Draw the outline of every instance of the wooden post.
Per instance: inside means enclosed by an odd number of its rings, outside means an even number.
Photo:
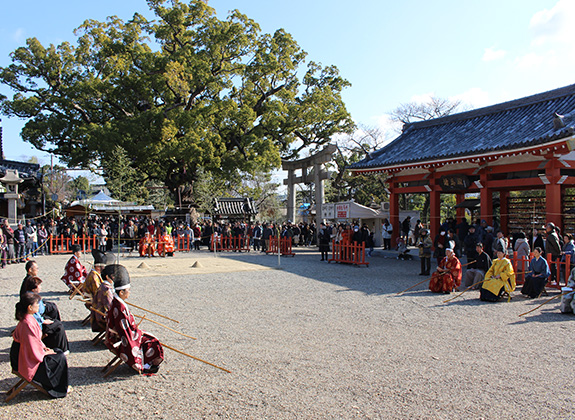
[[[400,231],[399,208],[399,194],[395,192],[395,189],[393,185],[393,180],[390,180],[390,207],[389,214],[390,212],[390,217],[389,221],[393,228],[391,238],[391,242],[393,248],[396,244]]]
[[[487,172],[488,168],[483,168],[480,172],[480,219],[485,220],[489,226],[492,226],[493,222],[492,190],[489,187],[488,173]]]
[[[541,178],[545,184],[546,198],[546,208],[547,222],[552,222],[562,230],[563,226],[561,214],[561,185],[557,183],[561,177],[560,172],[560,168],[555,158],[551,157],[545,169],[545,178]]]

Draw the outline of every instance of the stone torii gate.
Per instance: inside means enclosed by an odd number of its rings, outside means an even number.
[[[287,208],[287,219],[293,222],[295,221],[296,197],[295,184],[300,183],[309,184],[313,182],[315,186],[316,224],[318,227],[322,220],[322,204],[324,200],[324,194],[323,181],[329,178],[329,173],[323,168],[323,164],[330,161],[333,154],[338,148],[332,144],[328,144],[325,149],[309,157],[294,161],[290,161],[282,160],[282,169],[288,171],[288,177],[282,182],[288,187]],[[301,176],[296,176],[295,171],[301,169]],[[311,167],[313,171],[307,171]]]

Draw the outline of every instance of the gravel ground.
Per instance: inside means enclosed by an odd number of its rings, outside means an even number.
[[[131,302],[183,321],[178,325],[154,316],[154,319],[199,339],[191,340],[144,321],[143,328],[155,334],[165,343],[233,371],[229,374],[166,349],[166,359],[157,375],[150,377],[138,376],[123,364],[108,379],[102,376],[101,369],[112,357],[103,345],[93,347],[89,341],[95,334],[79,323],[88,314],[81,302],[69,299],[60,278],[68,256],[38,256],[44,298],[58,303],[71,344],[69,360],[72,391],[65,399],[49,400],[29,386],[0,410],[0,418],[157,418],[168,419],[213,418],[327,419],[342,418],[487,418],[575,418],[574,401],[573,332],[569,332],[575,317],[561,314],[555,301],[524,318],[517,317],[544,299],[526,300],[516,292],[512,301],[493,304],[480,303],[477,292],[469,292],[449,305],[442,303],[446,296],[428,293],[426,283],[399,297],[396,293],[419,281],[419,261],[400,261],[378,251],[370,259],[370,268],[322,263],[317,252],[297,249],[295,258],[281,258],[281,270],[276,270],[277,258],[259,253],[223,254],[218,264],[242,262],[242,271],[196,272],[190,266],[197,260],[205,267],[215,266],[212,253],[201,251],[161,260],[167,270],[150,270],[150,275],[133,275]],[[15,325],[13,309],[25,267],[20,263],[1,270],[0,389],[6,390],[16,381],[9,368],[10,331]],[[134,267],[142,260],[129,257],[126,264]]]

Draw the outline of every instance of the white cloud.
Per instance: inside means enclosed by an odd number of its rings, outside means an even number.
[[[450,97],[449,100],[454,101],[460,100],[464,107],[478,108],[490,105],[492,102],[489,97],[489,93],[481,89],[476,87],[477,88],[472,88],[460,94]]]
[[[380,131],[385,144],[396,138],[401,132],[402,128],[402,124],[391,120],[389,114],[383,114],[385,115],[375,116],[371,118],[374,122],[375,125]]]
[[[498,49],[500,50],[498,50],[491,47],[490,48],[486,48],[483,55],[482,60],[487,62],[492,61],[498,60],[504,58],[507,52],[504,50]]]
[[[550,52],[546,54],[539,54],[535,52],[530,52],[526,54],[517,58],[515,61],[516,66],[520,69],[523,70],[533,69],[538,67],[543,64],[546,59],[545,56],[549,56]]]
[[[25,42],[25,32],[24,28],[17,28],[12,34],[12,39],[17,43],[22,43],[24,40]]]
[[[411,98],[410,102],[421,103],[426,103],[430,101],[432,97],[436,95],[432,92],[427,92],[429,93],[425,93],[417,95],[413,95]]]
[[[535,13],[531,19],[529,26],[532,36],[529,51],[516,59],[515,63],[519,70],[528,71],[565,72],[565,69],[572,68],[575,63],[575,24],[575,2],[571,0],[560,0],[550,9],[544,9]]]
[[[531,45],[538,46],[551,42],[568,43],[572,44],[573,37],[575,36],[575,25],[572,24],[575,17],[575,3],[571,0],[559,0],[555,6],[549,10],[544,9],[534,14],[530,22],[530,28],[534,35]]]

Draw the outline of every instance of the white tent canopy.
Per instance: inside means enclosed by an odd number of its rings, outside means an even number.
[[[346,202],[330,203],[324,203],[322,206],[322,218],[327,219],[368,219],[377,218],[379,214],[376,210],[370,208],[359,204],[353,201],[344,201]]]
[[[110,206],[122,204],[123,203],[119,200],[114,199],[107,195],[102,191],[101,191],[93,197],[87,199],[79,200],[72,202],[70,206],[80,205],[89,206],[89,205],[96,206]]]

